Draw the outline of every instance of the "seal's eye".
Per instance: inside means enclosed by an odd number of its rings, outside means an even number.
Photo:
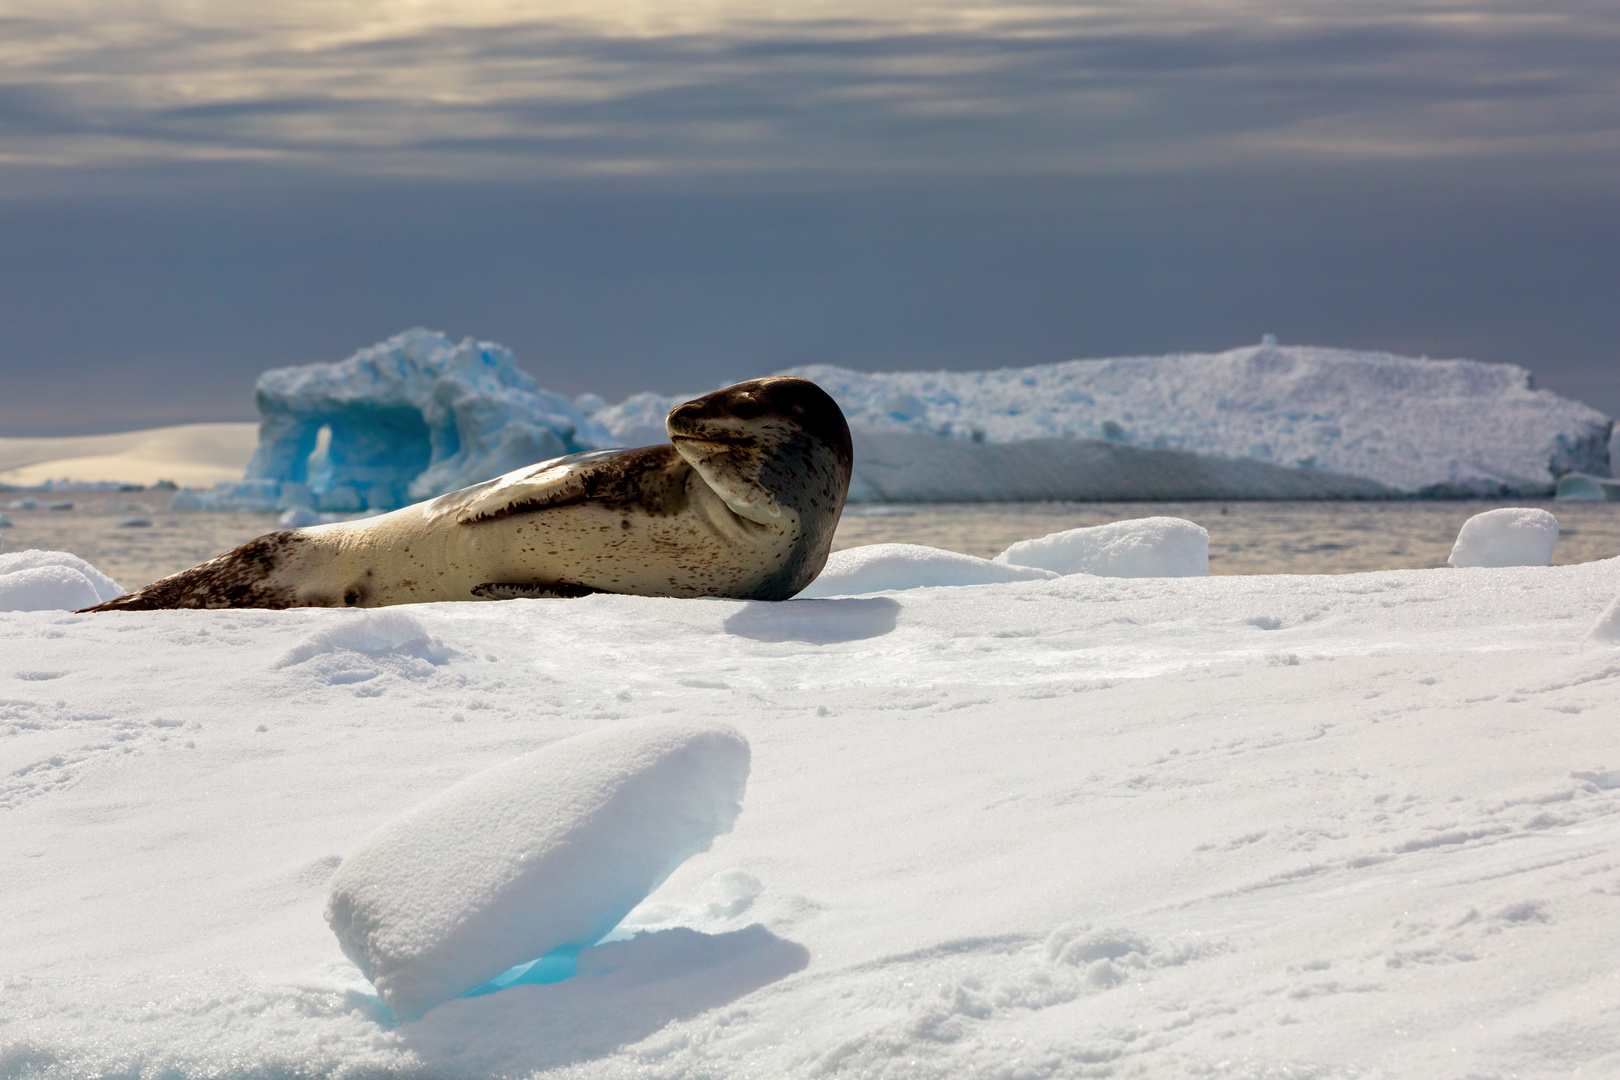
[[[743,393],[738,395],[729,402],[729,410],[733,416],[739,419],[748,420],[758,418],[765,410],[765,406],[756,395],[749,393]]]

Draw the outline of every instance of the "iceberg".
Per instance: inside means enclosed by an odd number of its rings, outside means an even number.
[[[990,371],[862,373],[830,365],[801,366],[782,372],[815,380],[837,400],[850,422],[856,458],[850,502],[1253,499],[1548,496],[1566,475],[1593,478],[1566,485],[1565,497],[1603,498],[1616,444],[1614,421],[1600,412],[1534,386],[1530,371],[1516,365],[1267,343],[1218,353],[1084,360]],[[500,345],[413,328],[340,362],[270,370],[259,379],[260,440],[243,481],[176,494],[175,508],[311,509],[330,513],[393,509],[565,453],[664,442],[666,412],[694,396],[642,392],[612,406],[590,393],[573,400],[542,390]]]
[[[615,445],[611,435],[569,399],[539,388],[532,376],[519,369],[511,352],[498,344],[467,339],[457,343],[442,334],[417,327],[362,350],[343,361],[274,369],[260,375],[254,397],[261,416],[258,445],[240,483],[220,483],[211,491],[182,491],[175,498],[175,509],[288,509],[301,506],[326,511],[386,510],[441,494],[544,459]]]
[[[1255,499],[1547,496],[1568,473],[1608,477],[1617,440],[1612,419],[1585,405],[1534,387],[1531,372],[1518,365],[1403,357],[1386,353],[1267,343],[1218,353],[1084,360],[990,371],[862,373],[831,365],[799,366],[780,373],[813,379],[838,401],[850,424],[856,457],[850,502]],[[664,412],[686,398],[643,393],[593,414],[622,443],[650,440]]]

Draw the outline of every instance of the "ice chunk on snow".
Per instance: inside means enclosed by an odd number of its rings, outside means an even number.
[[[99,604],[123,595],[124,591],[110,578],[82,559],[69,553],[34,549],[0,554],[0,611],[74,610]]]
[[[1548,566],[1560,531],[1557,520],[1549,511],[1536,508],[1506,507],[1477,514],[1467,520],[1460,530],[1447,563],[1457,567]]]
[[[818,598],[937,586],[958,586],[1055,577],[1054,573],[1036,568],[1006,565],[956,552],[919,545],[886,543],[847,549],[831,553],[821,574],[797,596],[804,598]]]
[[[364,840],[333,877],[326,915],[345,953],[357,964],[395,1014],[410,1018],[499,976],[516,965],[561,949],[581,950],[600,940],[689,856],[707,850],[716,835],[729,831],[739,810],[749,768],[749,744],[731,727],[699,721],[617,724],[576,735],[468,778],[395,819]]]
[[[1017,542],[995,557],[995,562],[1017,566],[1037,567],[1061,574],[1085,574],[1122,578],[1207,576],[1209,539],[1207,530],[1185,519],[1156,516],[1052,533],[1040,538]]]

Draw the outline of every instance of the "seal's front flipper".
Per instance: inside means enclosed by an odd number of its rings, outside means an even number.
[[[499,583],[484,583],[471,590],[473,596],[494,600],[560,598],[577,598],[602,591],[591,587],[567,583],[533,584]]]

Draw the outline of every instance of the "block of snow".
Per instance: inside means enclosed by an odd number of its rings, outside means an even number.
[[[79,557],[65,552],[25,550],[0,554],[0,611],[74,610],[99,604],[123,595],[124,591],[110,578]]]
[[[598,941],[688,857],[708,849],[715,836],[729,831],[737,815],[749,770],[749,746],[742,736],[728,726],[694,721],[616,724],[564,739],[524,756],[474,775],[387,823],[360,844],[333,876],[325,915],[343,948],[398,1016],[412,1018],[517,966],[555,951],[584,949]]]
[[[1458,567],[1546,566],[1550,564],[1559,529],[1555,515],[1539,508],[1505,507],[1477,514],[1467,520],[1460,530],[1448,559],[1450,565]]]
[[[883,543],[836,551],[830,555],[822,572],[809,586],[797,595],[802,598],[818,598],[938,586],[959,586],[1056,577],[1052,572],[1030,567],[1008,565],[956,552],[919,545],[892,543]]]
[[[995,557],[995,562],[1014,566],[1037,567],[1060,574],[1084,574],[1122,578],[1207,576],[1208,568],[1209,536],[1207,530],[1185,519],[1156,516],[1052,533],[1040,538],[1017,542]]]

